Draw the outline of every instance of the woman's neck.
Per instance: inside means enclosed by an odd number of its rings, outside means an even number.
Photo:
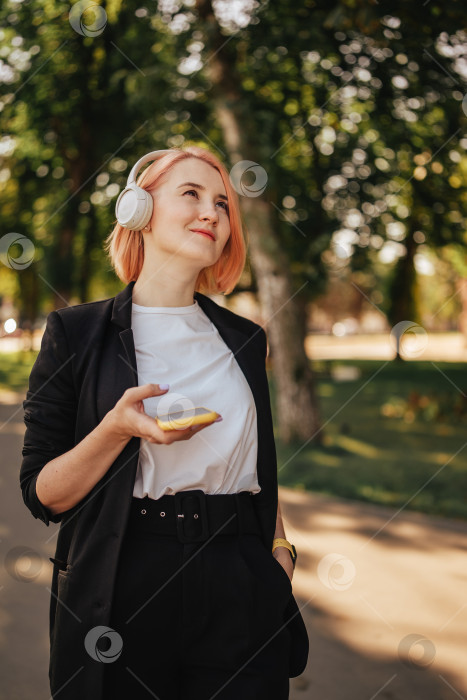
[[[194,302],[194,285],[177,285],[176,281],[172,281],[166,286],[149,279],[145,280],[140,276],[133,287],[132,294],[132,302],[141,306],[154,307],[180,307],[192,305]]]

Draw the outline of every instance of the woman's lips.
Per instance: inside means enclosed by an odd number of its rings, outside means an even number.
[[[206,233],[202,231],[195,230],[194,232],[207,237],[212,240],[214,240],[213,236],[211,234],[207,233]]]

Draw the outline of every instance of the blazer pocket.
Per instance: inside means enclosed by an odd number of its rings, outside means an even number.
[[[57,597],[55,615],[55,624],[58,628],[64,623],[66,624],[70,622],[70,617],[71,611],[67,604],[69,596],[70,579],[69,572],[59,569],[57,576]]]
[[[67,569],[67,563],[61,560],[55,558],[49,557],[49,559],[54,565],[58,566],[59,570],[63,570],[66,571]]]

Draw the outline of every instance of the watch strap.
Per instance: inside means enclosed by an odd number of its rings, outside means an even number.
[[[295,564],[297,557],[297,553],[294,545],[289,542],[283,538],[275,538],[273,541],[272,553],[277,547],[281,546],[285,547],[290,550],[293,565],[295,569]]]

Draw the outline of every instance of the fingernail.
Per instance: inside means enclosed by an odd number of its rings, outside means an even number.
[[[219,422],[223,420],[223,417],[222,416],[218,416],[220,417],[216,418],[214,422]]]
[[[168,384],[159,384],[159,389],[162,390],[168,390],[170,385]]]

